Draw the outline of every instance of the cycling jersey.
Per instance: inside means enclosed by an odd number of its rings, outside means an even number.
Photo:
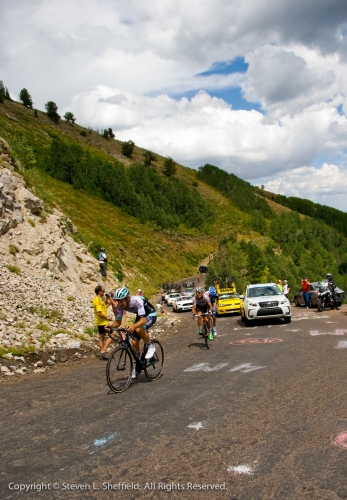
[[[219,297],[220,296],[216,293],[214,293],[210,292],[209,294],[209,298],[212,305],[214,305],[215,302],[218,301]]]
[[[196,306],[196,308],[200,309],[201,308],[206,308],[206,307],[211,305],[211,302],[207,294],[203,294],[202,297],[197,297],[196,295],[194,296],[192,301],[193,303],[193,307]]]
[[[157,314],[153,305],[149,303],[147,299],[143,296],[130,296],[129,306],[124,309],[126,311],[136,314],[137,318],[141,318],[151,316],[156,316]],[[123,310],[117,305],[116,314],[116,318],[118,321],[122,319]]]

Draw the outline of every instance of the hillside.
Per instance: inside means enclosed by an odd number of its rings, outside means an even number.
[[[150,222],[142,223],[136,218],[128,215],[121,209],[82,190],[77,190],[68,184],[53,178],[47,174],[43,167],[47,152],[54,138],[58,137],[83,146],[93,154],[97,153],[107,160],[109,157],[121,159],[123,164],[128,166],[135,161],[143,161],[143,149],[135,147],[132,161],[121,155],[121,142],[116,140],[105,140],[99,133],[60,121],[57,126],[43,113],[39,112],[36,119],[34,112],[15,102],[6,101],[0,107],[0,134],[11,144],[14,156],[21,160],[22,168],[27,159],[31,147],[36,161],[34,168],[23,168],[26,182],[34,188],[36,194],[46,202],[46,208],[57,206],[72,221],[79,231],[74,237],[79,239],[87,245],[92,253],[100,246],[106,246],[110,259],[110,264],[116,279],[122,278],[130,286],[143,286],[149,295],[157,291],[159,283],[195,274],[198,262],[218,248],[219,239],[228,236],[232,230],[251,238],[247,223],[249,216],[236,208],[220,193],[200,180],[194,188],[214,208],[216,223],[211,224],[202,232],[200,228],[188,228],[181,224],[178,228],[165,230]],[[197,179],[197,172],[178,164],[177,178],[190,187]],[[155,170],[161,172],[165,159],[156,154]],[[86,138],[79,133],[83,130],[87,132]],[[215,235],[214,225],[217,230]]]
[[[222,274],[235,274],[240,292],[248,281],[290,279],[293,292],[299,285],[303,274],[309,274],[312,279],[319,279],[327,272],[333,272],[340,287],[345,288],[347,274],[347,240],[336,228],[310,216],[299,214],[269,193],[265,193],[239,178],[212,165],[206,165],[196,171],[177,164],[177,174],[169,179],[164,175],[165,159],[154,152],[155,159],[149,168],[144,162],[145,150],[135,146],[131,159],[122,155],[122,141],[104,138],[99,132],[61,121],[56,125],[41,111],[35,112],[17,103],[6,100],[0,107],[0,133],[10,144],[14,158],[27,183],[44,202],[46,212],[58,208],[71,220],[76,230],[71,236],[77,241],[86,245],[90,253],[95,256],[102,245],[107,249],[113,278],[118,283],[122,282],[133,288],[140,286],[150,295],[156,292],[160,283],[194,275],[199,261],[213,253],[208,281]],[[188,220],[195,205],[200,207],[196,216]],[[160,205],[160,196],[164,196],[165,210]],[[198,215],[203,209],[205,214],[200,223]],[[125,188],[119,187],[123,179]],[[341,221],[345,214],[340,211]]]

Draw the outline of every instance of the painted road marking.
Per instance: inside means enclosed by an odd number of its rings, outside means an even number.
[[[320,332],[317,330],[310,331],[310,333],[312,336],[325,335],[329,335],[340,336],[345,334],[346,332],[347,334],[347,329],[336,329],[335,332]]]
[[[311,316],[297,317],[293,317],[292,315],[292,321],[298,321],[308,319],[330,319],[330,317],[328,316],[317,315],[315,316]]]
[[[338,349],[347,348],[347,341],[339,341],[339,342],[335,348],[336,349]]]
[[[335,438],[334,443],[336,445],[343,448],[347,449],[347,432],[342,432]]]
[[[217,371],[227,366],[230,363],[220,363],[212,367],[210,367],[208,363],[199,363],[188,368],[183,371],[186,372],[195,372],[199,371],[208,372],[212,372]],[[266,368],[265,366],[260,366],[252,365],[252,363],[244,363],[229,370],[229,372],[234,372],[239,371],[243,373],[248,373],[255,370]]]
[[[109,435],[101,438],[99,439],[95,439],[91,445],[87,445],[86,449],[90,448],[91,447],[92,448],[89,454],[93,454],[103,448],[112,440],[116,437],[120,435],[120,432],[116,432],[114,433]]]
[[[236,474],[243,474],[252,475],[253,473],[253,468],[248,465],[244,464],[243,465],[233,466],[228,466],[227,471],[229,472],[233,472]]]
[[[265,368],[265,366],[252,366],[252,364],[250,363],[245,363],[240,365],[228,371],[231,372],[240,371],[243,373],[248,373],[252,371],[260,369]]]
[[[202,423],[203,422],[196,422],[192,423],[187,426],[188,428],[192,428],[198,430],[203,429],[204,427]]]
[[[228,365],[228,363],[220,363],[212,367],[210,367],[208,363],[200,363],[195,365],[194,365],[184,370],[184,372],[193,372],[198,371],[211,372],[219,370],[224,367]]]
[[[283,340],[282,339],[274,338],[251,338],[247,339],[242,339],[231,342],[230,343],[231,345],[235,345],[254,344],[270,344],[283,342]]]

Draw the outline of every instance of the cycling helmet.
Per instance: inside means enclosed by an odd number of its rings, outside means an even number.
[[[326,278],[328,279],[332,279],[333,277],[331,273],[327,273]]]
[[[122,288],[117,289],[114,294],[114,299],[117,300],[125,299],[126,297],[130,296],[130,294],[129,290],[125,287],[120,287]]]
[[[105,252],[105,248],[101,248],[101,252]]]
[[[210,292],[211,294],[215,295],[217,294],[216,290],[214,286],[210,286],[209,290],[209,294]]]
[[[197,287],[195,291],[197,293],[204,293],[204,288],[202,287]]]

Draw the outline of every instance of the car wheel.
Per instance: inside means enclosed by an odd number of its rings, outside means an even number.
[[[284,317],[284,323],[287,324],[291,323],[291,316],[287,317],[288,316]]]
[[[241,313],[241,321],[246,325],[244,326],[248,326],[250,325],[250,321]]]
[[[300,303],[299,303],[297,298],[295,297],[294,303],[296,307],[301,307]]]

